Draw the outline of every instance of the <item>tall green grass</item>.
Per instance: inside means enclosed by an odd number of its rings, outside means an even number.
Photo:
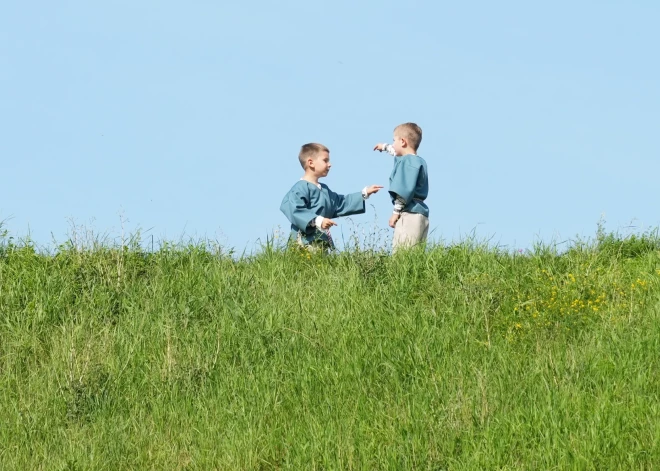
[[[152,253],[135,244],[77,246],[69,242],[48,254],[5,238],[0,247],[0,469],[426,469],[660,469],[660,242],[655,232],[631,237],[600,234],[592,243],[576,243],[561,253],[542,245],[521,255],[469,241],[393,255],[356,248],[327,256],[267,246],[257,254],[236,258],[205,244],[166,244]]]

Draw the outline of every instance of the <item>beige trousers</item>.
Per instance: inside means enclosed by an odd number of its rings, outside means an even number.
[[[399,249],[411,247],[418,244],[426,241],[428,235],[429,225],[429,220],[426,216],[416,213],[402,212],[400,218],[396,221],[392,244],[392,249],[393,253]]]

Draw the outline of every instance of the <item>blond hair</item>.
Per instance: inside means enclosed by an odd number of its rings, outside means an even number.
[[[417,124],[409,122],[399,125],[394,129],[394,133],[400,137],[405,139],[409,145],[416,153],[422,140],[422,130]]]
[[[321,144],[315,143],[309,143],[302,146],[299,155],[299,160],[302,167],[306,170],[306,163],[307,159],[311,158],[315,158],[319,153],[324,152],[330,153],[329,149],[325,146]]]

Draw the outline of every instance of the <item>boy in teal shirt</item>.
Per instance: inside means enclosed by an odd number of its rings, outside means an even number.
[[[395,157],[394,166],[390,176],[389,192],[394,206],[393,213],[389,222],[390,227],[395,228],[392,245],[393,253],[399,248],[414,246],[427,240],[429,225],[429,209],[425,202],[429,190],[427,165],[425,160],[416,154],[422,139],[422,130],[416,123],[404,123],[394,128],[394,135],[393,144],[377,144],[373,150],[384,151]]]
[[[318,246],[325,250],[335,248],[330,232],[330,228],[336,225],[332,218],[365,213],[365,201],[372,194],[378,192],[383,186],[373,185],[366,187],[360,192],[343,195],[332,192],[326,184],[319,183],[319,178],[327,176],[331,166],[330,162],[329,149],[322,144],[310,143],[302,146],[299,156],[300,163],[304,170],[304,176],[291,189],[285,196],[281,204],[280,209],[291,223],[291,238],[296,240],[298,244],[305,247]]]

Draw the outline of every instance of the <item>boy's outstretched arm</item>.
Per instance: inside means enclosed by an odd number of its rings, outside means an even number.
[[[363,196],[366,195],[366,199],[372,194],[376,193],[381,189],[384,187],[380,185],[370,185],[372,186],[365,187],[363,190]]]
[[[393,146],[390,144],[383,143],[379,143],[374,147],[374,151],[379,150],[377,151],[382,152],[384,151],[393,156],[395,156],[395,152]]]
[[[329,192],[334,210],[334,217],[338,217],[347,216],[355,214],[361,214],[365,212],[365,201],[371,195],[383,188],[381,185],[372,185],[362,189],[362,191],[345,195],[338,194],[331,191]]]

